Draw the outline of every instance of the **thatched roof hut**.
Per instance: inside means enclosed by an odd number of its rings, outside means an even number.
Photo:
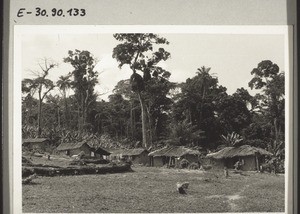
[[[236,147],[226,147],[217,152],[208,154],[205,156],[209,159],[213,159],[212,164],[213,165],[217,168],[222,168],[226,166],[228,168],[233,168],[235,164],[238,160],[242,162],[241,170],[259,170],[259,168],[262,162],[264,162],[264,156],[272,156],[272,153],[260,148],[254,147],[247,145],[242,145],[244,146]]]
[[[220,159],[238,157],[253,156],[257,154],[262,155],[268,156],[272,156],[272,153],[269,152],[261,148],[254,147],[247,145],[242,145],[244,146],[236,147],[226,147],[217,152],[213,153],[207,154],[207,157],[210,157],[216,159]]]
[[[166,164],[171,165],[176,165],[177,161],[181,158],[183,158],[189,161],[190,162],[197,162],[199,161],[199,157],[202,153],[197,150],[187,148],[183,146],[176,146],[172,147],[165,147],[154,151],[150,153],[149,152],[151,166],[162,166]]]
[[[90,156],[93,149],[84,141],[80,141],[82,142],[68,143],[61,143],[56,149],[59,153],[69,155],[69,156],[76,155],[82,152],[87,156]]]
[[[51,142],[48,138],[29,138],[25,139],[22,139],[22,145],[23,149],[28,150],[35,150],[41,152],[52,152],[53,148],[53,146]]]
[[[59,151],[68,150],[77,149],[81,147],[85,144],[89,145],[86,142],[82,141],[83,142],[68,143],[61,143],[56,149]]]
[[[121,159],[124,158],[124,159],[129,161],[129,160],[136,164],[143,164],[145,165],[149,163],[148,150],[147,150],[143,148],[136,148],[132,149],[109,149],[109,151],[111,154],[110,156],[111,160]]]

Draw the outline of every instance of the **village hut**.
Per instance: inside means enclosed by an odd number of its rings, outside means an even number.
[[[149,157],[148,155],[149,153],[150,152],[143,148],[136,148],[134,149],[128,149],[124,150],[123,156],[126,160],[130,161],[134,164],[141,164],[145,165],[149,164]]]
[[[92,157],[103,159],[107,159],[105,160],[110,159],[108,158],[111,153],[105,149],[100,147],[96,148],[93,148],[91,154]]]
[[[248,171],[252,171],[259,170],[261,165],[264,161],[265,156],[272,156],[272,153],[269,152],[261,148],[254,147],[247,145],[242,145],[244,146],[236,147],[226,147],[217,152],[213,153],[207,154],[207,158],[211,159],[213,168],[223,168],[225,167],[230,168],[234,168],[234,164],[238,161],[242,162],[241,163],[241,170]]]
[[[46,138],[30,138],[26,139],[23,139],[22,142],[22,146],[23,150],[33,151],[42,152],[52,152],[53,148],[53,147],[50,140]]]
[[[201,154],[198,150],[194,150],[183,146],[175,146],[173,147],[165,147],[161,149],[153,151],[154,152],[149,153],[150,159],[150,165],[153,166],[157,166],[159,167],[164,165],[167,164],[170,166],[174,166],[178,164],[178,162],[182,160],[183,159],[185,159],[191,163],[193,162],[197,162],[199,161],[199,157]]]
[[[167,158],[167,157],[163,155],[169,150],[171,149],[167,147],[162,148],[151,152],[147,155],[150,157],[150,166],[161,167],[168,163]]]
[[[110,159],[111,160],[119,160],[130,161],[134,164],[142,164],[144,165],[149,164],[149,159],[148,155],[149,153],[146,149],[142,148],[135,148],[133,149],[110,149],[109,152],[111,152]]]
[[[69,143],[61,143],[56,149],[60,155],[61,154],[62,154],[70,156],[77,155],[80,153],[80,154],[84,154],[84,156],[90,157],[93,150],[86,142],[82,141],[83,142]]]
[[[109,160],[114,161],[123,159],[123,157],[122,157],[124,149],[116,149],[108,148],[110,149],[105,149],[109,152],[110,152]]]

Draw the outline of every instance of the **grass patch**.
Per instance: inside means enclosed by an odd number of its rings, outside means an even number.
[[[95,213],[112,212],[119,213],[132,212],[136,212],[140,213],[145,212],[151,213],[170,212],[183,212],[187,213],[194,212],[230,212],[234,211],[253,212],[279,212],[284,211],[284,176],[276,176],[268,174],[262,174],[249,172],[246,176],[230,173],[230,177],[226,179],[222,176],[222,172],[214,171],[203,172],[198,170],[181,170],[160,168],[144,167],[133,167],[134,173],[95,175],[66,176],[60,177],[39,177],[35,179],[36,185],[23,185],[23,212],[49,212],[72,213],[86,213],[91,212]],[[190,183],[189,189],[187,195],[181,195],[177,193],[176,187],[176,183],[186,181]],[[230,197],[226,197],[240,195],[240,197]]]

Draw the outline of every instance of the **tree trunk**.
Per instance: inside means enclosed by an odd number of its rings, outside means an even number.
[[[134,111],[132,101],[131,103],[130,118],[130,120],[131,124],[130,122],[131,130],[131,138],[133,139],[134,138],[135,128],[135,121],[133,120],[135,120],[134,116],[134,112],[132,111]]]
[[[64,126],[67,127],[69,126],[69,118],[68,107],[67,102],[66,93],[64,90],[64,109],[65,107],[64,112],[64,117],[65,121],[62,123],[66,125]]]
[[[38,126],[37,137],[40,137],[41,135],[41,130],[42,132],[41,127],[41,121],[42,107],[42,101],[40,97],[38,104]]]
[[[57,107],[57,113],[58,125],[59,129],[61,125],[60,111],[59,107]]]
[[[151,147],[152,146],[153,138],[154,131],[152,125],[152,118],[150,112],[150,108],[146,106],[147,113],[148,123],[148,128],[147,132],[149,139],[149,141],[151,145],[148,145]]]
[[[148,149],[150,145],[148,144],[152,143],[148,141],[150,141],[148,131],[149,130],[148,126],[147,115],[146,106],[145,102],[140,93],[141,92],[138,92],[139,102],[140,100],[141,108],[142,130],[143,142],[144,148]]]

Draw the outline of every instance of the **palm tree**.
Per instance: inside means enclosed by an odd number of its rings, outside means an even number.
[[[199,78],[200,76],[198,84],[199,83],[200,84],[202,95],[201,101],[200,112],[199,120],[201,123],[202,118],[203,110],[204,101],[205,103],[206,94],[210,86],[210,81],[213,77],[209,74],[209,72],[211,69],[210,67],[206,68],[207,67],[203,66],[202,67],[197,69],[197,74]]]
[[[65,107],[64,114],[65,123],[68,124],[69,116],[67,100],[67,92],[71,87],[71,82],[70,78],[71,74],[69,74],[65,76],[60,76],[58,81],[56,83],[60,90],[63,96],[64,104]]]

